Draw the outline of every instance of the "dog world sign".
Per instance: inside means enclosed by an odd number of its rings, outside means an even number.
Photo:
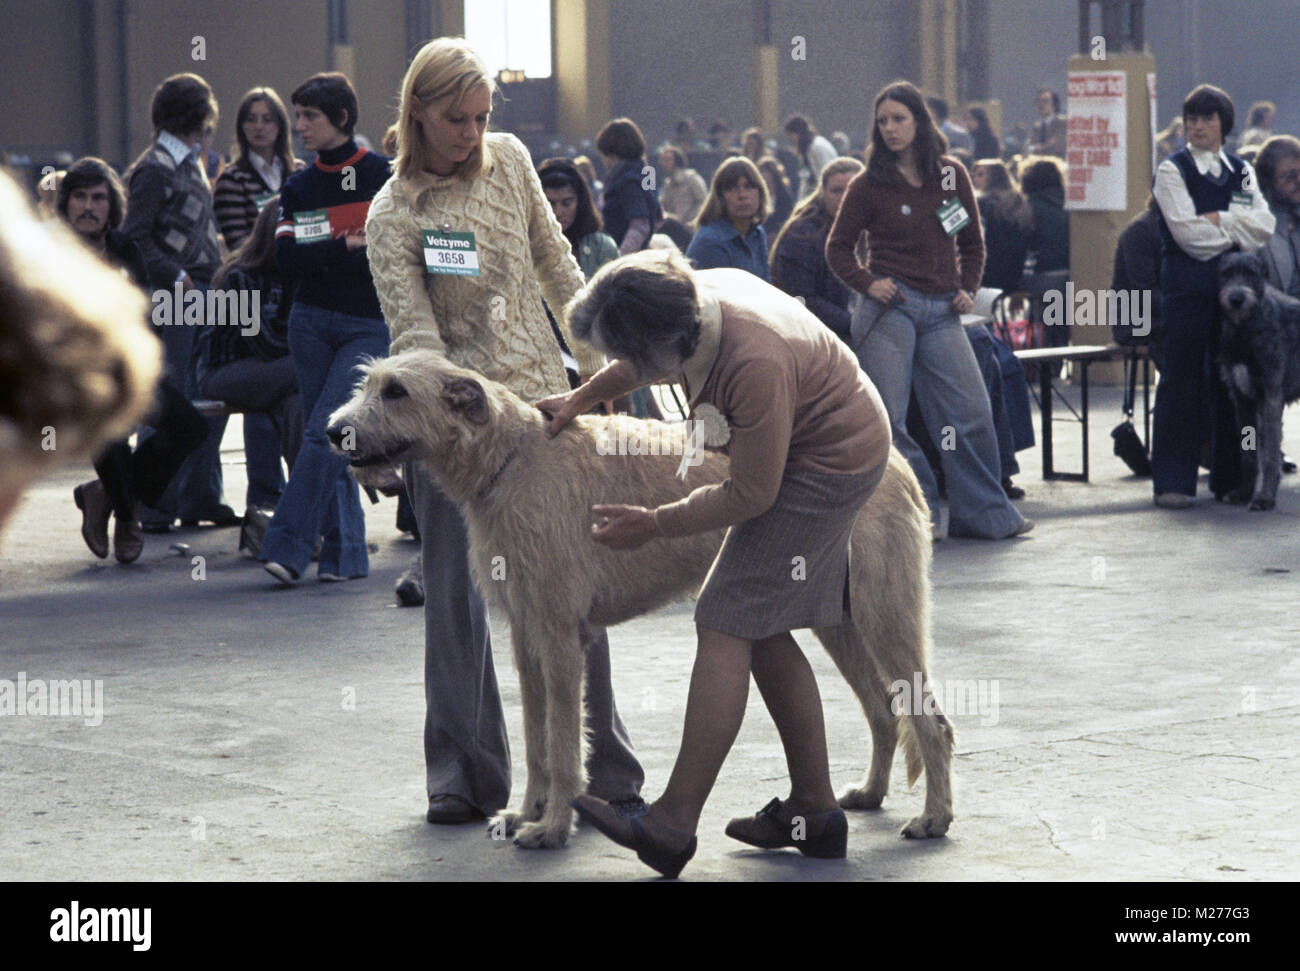
[[[1126,78],[1122,72],[1070,72],[1068,82],[1067,179],[1065,208],[1069,210],[1123,211],[1127,209]]]

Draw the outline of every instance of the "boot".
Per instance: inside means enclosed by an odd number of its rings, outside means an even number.
[[[143,533],[140,517],[140,509],[138,503],[129,522],[118,517],[115,522],[114,538],[113,540],[115,557],[121,563],[125,564],[133,562],[139,558],[143,551]]]
[[[102,483],[98,478],[74,488],[74,500],[76,507],[84,513],[81,528],[81,535],[92,553],[100,559],[108,558],[109,542],[107,528],[112,509]]]

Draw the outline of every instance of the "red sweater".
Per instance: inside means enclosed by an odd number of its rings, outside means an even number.
[[[979,214],[973,188],[965,168],[955,159],[943,155],[940,167],[950,166],[955,174],[956,190],[942,190],[942,180],[932,180],[915,189],[903,179],[897,187],[887,188],[868,183],[865,171],[852,179],[826,243],[826,259],[831,269],[847,285],[864,294],[876,278],[889,277],[922,292],[936,294],[961,288],[973,294],[979,288],[985,257]],[[947,235],[937,216],[939,208],[953,198],[958,199],[971,219],[953,238]],[[866,269],[858,263],[854,250],[863,229],[867,231],[868,256]]]

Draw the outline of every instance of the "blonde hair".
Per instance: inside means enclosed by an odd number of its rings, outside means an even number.
[[[453,109],[458,109],[470,92],[484,84],[494,96],[497,88],[480,56],[463,38],[442,37],[426,43],[416,54],[407,70],[401,86],[399,114],[396,124],[396,150],[394,170],[399,178],[411,178],[424,170],[426,155],[422,126],[413,116],[415,99],[424,105],[451,96]],[[476,177],[489,161],[487,141],[485,137],[456,171],[456,175],[467,180]]]

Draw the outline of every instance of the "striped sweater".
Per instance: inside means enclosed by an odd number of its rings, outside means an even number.
[[[259,209],[258,200],[266,200],[277,195],[247,162],[236,162],[225,169],[216,181],[214,189],[214,209],[217,222],[226,245],[232,251],[242,243],[252,231]],[[299,160],[294,171],[301,171],[303,165]]]

